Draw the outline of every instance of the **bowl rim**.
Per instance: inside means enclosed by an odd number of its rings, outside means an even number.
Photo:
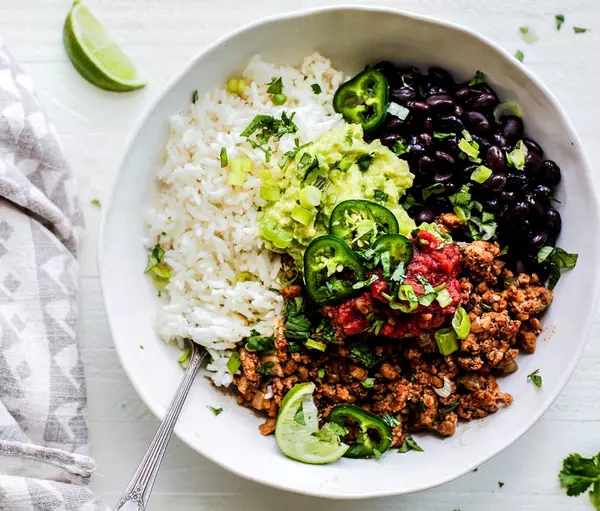
[[[497,43],[472,29],[454,22],[391,7],[356,4],[339,4],[291,11],[259,18],[219,38],[197,53],[176,73],[150,101],[134,124],[124,143],[119,160],[118,171],[111,185],[111,191],[106,206],[102,209],[97,241],[97,260],[102,298],[106,308],[107,286],[107,273],[104,269],[103,242],[106,223],[112,205],[120,175],[132,146],[139,132],[154,110],[179,80],[208,53],[237,36],[274,22],[308,17],[325,12],[351,11],[383,13],[437,25],[460,32],[478,40],[492,49],[511,66],[516,66],[544,94],[564,123],[571,141],[585,166],[581,176],[590,189],[591,209],[588,214],[600,225],[600,203],[589,160],[581,142],[570,120],[554,94],[534,73]],[[505,450],[528,432],[545,415],[567,384],[580,360],[588,340],[600,293],[600,272],[595,272],[590,283],[592,290],[589,306],[582,323],[582,333],[585,337],[576,350],[553,392],[544,396],[545,402],[534,415],[520,427],[514,430],[510,438],[489,451],[477,462],[432,484],[428,483],[406,490],[378,490],[346,495],[337,491],[303,488],[299,486],[268,481],[255,474],[242,472],[197,448],[189,439],[175,431],[178,438],[193,450],[233,474],[259,484],[299,494],[329,499],[344,500],[356,500],[414,493],[438,487],[461,477]],[[144,403],[159,420],[163,419],[166,411],[159,406],[146,391],[126,362],[127,358],[118,343],[114,343],[119,360],[132,385]],[[107,319],[111,335],[114,339],[113,321],[107,312]]]

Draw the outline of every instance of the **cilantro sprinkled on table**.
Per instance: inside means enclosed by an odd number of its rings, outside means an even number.
[[[207,405],[207,408],[212,411],[212,413],[216,416],[220,415],[223,411],[223,408],[217,408]]]
[[[539,369],[537,369],[527,376],[528,380],[529,379],[539,388],[543,387],[542,386],[542,378],[539,374]]]
[[[578,496],[585,492],[591,487],[589,495],[592,503],[596,510],[600,511],[600,452],[591,458],[584,458],[579,454],[573,453],[564,459],[562,469],[559,474],[559,480],[561,484],[566,490],[567,496]]]
[[[414,450],[420,452],[424,452],[424,451],[416,442],[413,438],[409,435],[404,441],[401,447],[398,449],[398,453],[405,453],[411,450]]]

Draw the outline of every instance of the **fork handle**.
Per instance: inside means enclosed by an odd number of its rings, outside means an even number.
[[[173,431],[174,427],[197,372],[206,354],[206,350],[201,350],[195,343],[191,343],[192,352],[189,365],[170,404],[165,416],[158,429],[152,441],[129,483],[125,491],[115,507],[115,511],[145,511],[148,501],[163,458]]]

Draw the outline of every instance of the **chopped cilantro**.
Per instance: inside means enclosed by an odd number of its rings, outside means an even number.
[[[315,83],[311,85],[311,88],[314,94],[317,95],[321,94],[322,90],[319,84]]]
[[[296,297],[286,303],[285,312],[286,323],[285,326],[285,335],[287,340],[307,340],[310,336],[310,331],[311,323],[304,313],[304,299],[300,297]]]
[[[557,14],[555,15],[556,29],[559,30],[560,30],[565,21],[565,16],[562,14]]]
[[[318,368],[317,376],[319,379],[323,379],[325,376],[325,370],[324,368],[320,368],[319,370]]]
[[[445,186],[441,183],[435,183],[423,189],[422,192],[423,201],[426,201],[430,196],[435,195],[442,194],[445,190]]]
[[[422,205],[420,202],[416,201],[416,199],[410,194],[406,194],[405,198],[401,205],[403,209],[407,210],[412,207]]]
[[[144,273],[148,273],[156,267],[162,262],[165,252],[158,243],[156,244],[149,253],[146,268],[144,269]]]
[[[270,374],[272,369],[274,365],[274,363],[270,361],[269,361],[261,363],[257,371],[257,372],[262,375],[267,376]]]
[[[400,156],[410,151],[410,147],[407,147],[401,140],[397,140],[399,141],[396,141],[393,147],[393,149],[394,153],[398,156]]]
[[[101,203],[100,200],[96,199],[94,199],[90,201],[91,204],[97,206],[97,207],[101,207]]]
[[[272,94],[281,94],[283,90],[283,85],[281,76],[276,78],[274,77],[268,84],[267,93]]]
[[[367,171],[369,168],[371,164],[374,155],[372,154],[363,154],[357,158],[356,163],[358,165],[359,169],[363,171]]]
[[[192,103],[196,103],[197,102],[199,98],[198,92],[196,89],[193,93],[192,98]]]
[[[401,423],[397,418],[393,416],[388,413],[385,413],[382,418],[384,422],[385,422],[392,428],[393,428],[401,424]]]
[[[403,443],[401,447],[399,448],[398,453],[405,453],[411,450],[414,450],[420,452],[424,452],[423,450],[410,435],[408,436],[407,436]]]
[[[349,357],[362,364],[369,369],[373,367],[378,364],[382,360],[376,354],[373,346],[371,346],[368,342],[360,341],[351,345],[349,353]]]
[[[373,193],[373,199],[376,201],[383,202],[387,202],[389,195],[381,190],[377,189],[375,189]]]
[[[524,41],[529,44],[532,44],[537,41],[538,38],[536,34],[529,27],[525,26],[519,28],[519,30]]]
[[[524,60],[524,54],[521,50],[517,50],[515,53],[515,58],[521,62],[525,61]]]
[[[220,415],[223,411],[223,408],[217,408],[207,405],[207,408],[212,411],[212,413],[216,416]]]
[[[502,488],[504,486],[504,482],[499,481],[498,484],[499,488]]]
[[[227,167],[228,163],[228,157],[227,152],[225,147],[222,147],[220,151],[220,162],[221,168],[223,168]]]
[[[140,344],[139,347],[142,351],[143,350],[146,349],[143,347],[145,346]]]
[[[527,376],[528,380],[529,379],[539,388],[543,387],[542,386],[542,378],[539,374],[539,369],[537,369]]]
[[[265,154],[265,160],[269,163],[272,150],[270,147],[264,147],[272,138],[277,141],[285,134],[292,134],[297,132],[297,127],[293,120],[295,113],[290,116],[284,111],[281,115],[280,119],[270,116],[262,114],[255,116],[248,126],[242,131],[241,136],[246,138],[253,148],[262,150]],[[255,141],[249,138],[255,134]]]
[[[477,70],[473,78],[469,83],[469,86],[472,86],[480,84],[485,82],[486,78],[485,74],[479,70]]]
[[[578,34],[587,32],[589,30],[588,28],[578,27],[574,26],[573,29],[575,34]]]

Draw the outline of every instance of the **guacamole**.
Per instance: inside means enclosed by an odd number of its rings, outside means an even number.
[[[300,263],[306,246],[317,236],[327,234],[330,216],[335,206],[342,201],[350,199],[367,199],[387,207],[397,217],[400,233],[407,234],[415,228],[414,222],[399,204],[399,199],[413,183],[413,176],[406,161],[400,159],[389,149],[376,140],[370,143],[364,141],[361,125],[351,124],[328,132],[312,143],[297,150],[295,156],[283,166],[281,179],[270,178],[266,186],[279,188],[279,199],[265,204],[259,216],[259,233],[263,233],[266,228],[278,228],[292,238],[285,248],[277,247],[264,235],[267,247],[277,252],[287,253]],[[319,203],[315,206],[302,207],[300,203],[301,191],[306,187],[317,188],[321,191]]]

